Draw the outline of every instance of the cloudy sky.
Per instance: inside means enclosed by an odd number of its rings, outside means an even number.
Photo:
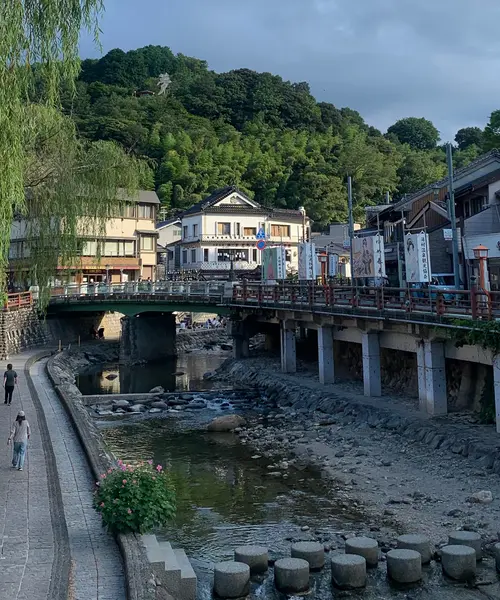
[[[309,81],[313,93],[319,100],[331,102],[338,107],[348,106],[359,111],[367,122],[383,130],[400,118],[408,116],[423,116],[432,120],[441,132],[442,140],[452,139],[458,128],[473,125],[484,127],[492,110],[500,109],[500,38],[497,33],[500,20],[500,0],[104,0],[106,11],[101,23],[103,52],[118,47],[127,50],[151,44],[169,46],[173,51],[207,60],[211,69],[222,71],[244,67],[260,71],[268,71],[293,81]],[[81,45],[83,57],[99,56],[90,38],[84,37]]]

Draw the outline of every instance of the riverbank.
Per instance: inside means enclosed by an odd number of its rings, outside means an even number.
[[[281,374],[279,360],[271,356],[262,356],[240,361],[228,361],[216,374],[217,379],[235,384],[256,386],[275,402],[276,408],[268,417],[266,422],[255,422],[239,432],[241,441],[263,456],[278,459],[274,475],[278,477],[292,469],[314,466],[330,479],[346,510],[361,508],[366,516],[366,529],[376,537],[378,528],[388,528],[398,533],[413,532],[426,533],[438,547],[447,541],[447,533],[458,528],[479,531],[487,547],[499,540],[498,527],[500,512],[500,468],[499,439],[493,428],[472,423],[469,415],[463,414],[432,420],[422,417],[414,400],[393,395],[375,399],[364,398],[360,384],[355,382],[325,386],[320,384],[314,372],[302,363],[295,375]],[[483,495],[473,497],[480,491],[491,492],[493,500],[488,503],[479,502]]]

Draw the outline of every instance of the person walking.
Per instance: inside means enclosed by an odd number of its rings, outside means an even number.
[[[25,415],[24,411],[19,411],[15,421],[12,426],[8,440],[8,446],[13,441],[13,449],[12,468],[16,468],[22,472],[24,463],[28,441],[30,438],[30,427]]]
[[[8,364],[7,369],[4,374],[3,383],[5,391],[5,397],[4,404],[10,405],[12,401],[13,392],[16,384],[17,386],[17,372],[13,368],[13,364]]]

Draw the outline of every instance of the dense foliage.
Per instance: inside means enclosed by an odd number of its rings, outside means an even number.
[[[103,524],[113,533],[126,533],[130,532],[143,534],[151,531],[156,527],[166,525],[175,514],[175,494],[169,477],[160,465],[154,467],[151,461],[145,464],[141,464],[135,467],[119,461],[117,469],[109,469],[107,473],[102,474],[94,495],[94,506],[101,515]]]
[[[73,116],[81,135],[92,140],[114,140],[136,155],[150,160],[155,172],[155,183],[164,207],[175,211],[186,207],[218,187],[234,183],[265,205],[296,209],[303,204],[318,226],[346,218],[346,175],[354,177],[355,209],[360,218],[365,206],[382,202],[387,191],[395,198],[412,192],[444,175],[446,171],[445,152],[438,145],[439,133],[432,123],[422,118],[403,119],[394,124],[386,135],[367,125],[357,111],[314,100],[307,83],[290,83],[275,75],[242,69],[220,74],[210,71],[205,61],[173,53],[167,47],[150,46],[132,51],[113,50],[99,60],[84,60],[75,98],[67,94],[64,107]],[[456,165],[463,166],[479,155],[478,138],[469,132],[455,153]],[[157,95],[157,77],[166,71],[172,80],[166,95]]]

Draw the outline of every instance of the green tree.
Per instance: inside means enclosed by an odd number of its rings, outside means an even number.
[[[465,150],[471,146],[476,146],[477,148],[481,148],[483,143],[483,131],[478,127],[466,127],[458,130],[455,136],[455,140],[460,150]]]
[[[387,133],[395,135],[398,140],[403,144],[407,144],[412,148],[418,150],[431,150],[435,148],[440,138],[439,132],[431,121],[424,118],[408,117],[400,120],[388,128]]]
[[[446,173],[446,166],[444,153],[437,151],[432,153],[412,149],[407,145],[402,147],[403,159],[397,173],[399,179],[398,192],[401,196],[415,192],[433,182],[442,179]]]
[[[484,130],[483,147],[484,151],[488,151],[492,149],[496,149],[500,148],[500,110],[492,111],[489,121]]]

